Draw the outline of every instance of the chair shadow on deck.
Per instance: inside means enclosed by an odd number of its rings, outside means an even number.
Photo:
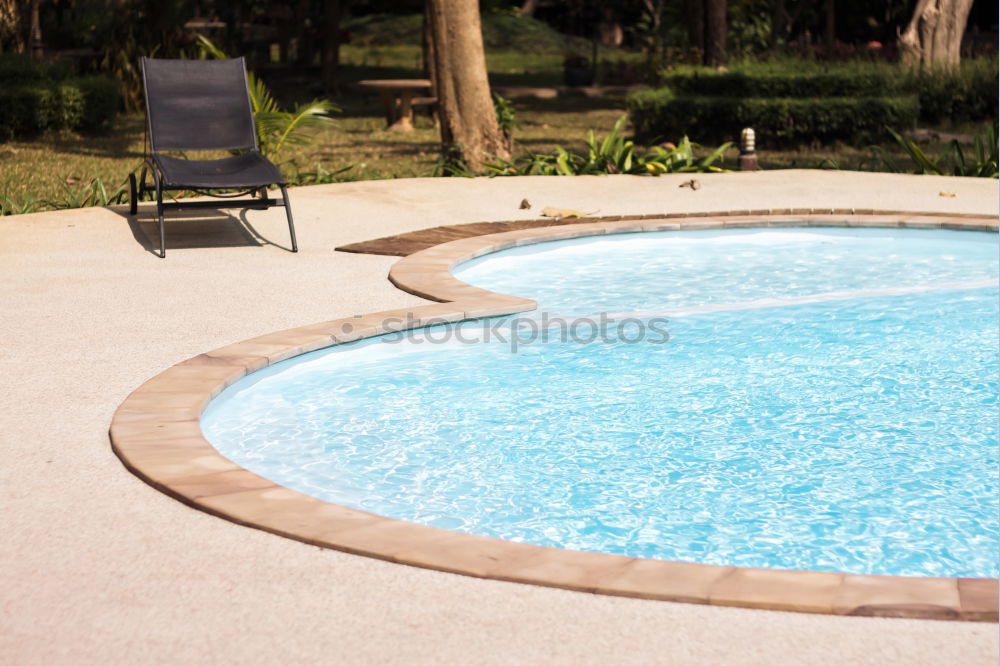
[[[166,237],[167,248],[176,250],[191,249],[271,246],[291,252],[291,248],[286,244],[274,242],[260,232],[248,219],[248,209],[180,209],[172,211],[166,219],[167,232]],[[159,256],[159,233],[155,205],[140,206],[136,216],[129,215],[127,207],[111,209],[127,221],[134,239],[147,252]]]

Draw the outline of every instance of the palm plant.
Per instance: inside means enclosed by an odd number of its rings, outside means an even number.
[[[954,139],[948,143],[946,149],[935,158],[930,157],[913,140],[905,138],[890,128],[886,128],[896,141],[906,152],[914,166],[912,173],[928,175],[945,175],[998,178],[998,135],[996,126],[989,125],[983,135],[976,136],[972,150],[968,153],[959,141]],[[883,149],[877,147],[873,150],[879,157],[887,170],[898,173],[903,171]]]
[[[551,154],[531,154],[520,159],[496,161],[484,164],[491,175],[542,175],[647,174],[658,176],[664,173],[702,172],[721,172],[726,170],[716,164],[732,146],[731,141],[721,145],[706,157],[698,159],[694,153],[695,145],[685,136],[677,146],[655,146],[643,153],[638,152],[633,141],[625,138],[623,131],[627,117],[623,116],[617,121],[608,135],[601,139],[591,129],[586,140],[587,152],[583,155],[571,152],[557,146]]]
[[[695,145],[685,135],[676,147],[653,146],[646,160],[647,169],[652,173],[654,169],[660,173],[682,173],[697,172],[701,173],[716,172],[723,172],[727,170],[715,165],[733,145],[731,141],[721,145],[704,158],[698,159],[694,153]]]
[[[286,147],[308,143],[310,133],[333,121],[329,114],[339,112],[340,108],[327,100],[315,99],[307,103],[298,105],[291,111],[285,111],[280,108],[266,84],[252,73],[247,72],[248,86],[258,138],[259,150],[266,157],[273,159]],[[197,38],[203,55],[211,58],[224,59],[229,57],[205,36],[198,34]]]

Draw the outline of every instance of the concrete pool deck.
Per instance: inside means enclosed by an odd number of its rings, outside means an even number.
[[[533,217],[545,205],[613,215],[775,208],[857,208],[997,215],[997,181],[835,172],[789,171],[698,176],[700,190],[677,187],[692,176],[410,180],[354,183],[292,190],[301,250],[297,256],[276,247],[257,247],[254,232],[280,246],[288,243],[281,210],[248,213],[250,230],[235,222],[168,221],[168,258],[160,261],[139,242],[151,228],[148,213],[134,230],[120,213],[99,208],[0,219],[0,271],[5,315],[0,322],[6,352],[0,360],[0,376],[7,378],[0,419],[7,454],[3,468],[4,538],[0,559],[5,584],[0,632],[0,658],[11,663],[177,662],[504,663],[668,663],[996,663],[997,629],[989,624],[817,616],[624,599],[460,577],[324,550],[230,523],[182,505],[131,476],[111,452],[106,431],[115,407],[138,385],[174,363],[226,344],[279,330],[351,315],[426,303],[393,287],[385,277],[397,258],[332,252],[334,246],[439,225]],[[534,209],[517,209],[524,197]]]

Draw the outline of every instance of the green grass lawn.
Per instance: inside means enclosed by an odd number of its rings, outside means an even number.
[[[99,179],[110,193],[123,186],[129,172],[142,165],[144,119],[140,116],[119,116],[110,132],[99,136],[82,136],[65,133],[0,144],[0,203],[15,209],[42,210],[77,202],[89,192],[92,180]],[[351,167],[337,177],[341,180],[362,180],[435,175],[439,158],[439,134],[429,115],[419,112],[413,133],[387,132],[377,97],[340,100],[343,111],[329,127],[317,133],[308,145],[292,147],[278,156],[279,165],[290,180],[308,179],[319,169],[332,172]],[[533,100],[516,103],[520,127],[514,132],[518,152],[549,152],[557,145],[582,150],[588,129],[607,131],[624,113],[622,99],[591,100],[577,99]]]
[[[0,144],[0,207],[12,213],[100,204],[123,189],[128,173],[140,166],[143,148],[144,117],[120,116],[106,134],[85,136],[63,133]],[[280,165],[291,182],[313,183],[317,172],[329,174],[350,167],[336,177],[341,181],[437,175],[439,133],[426,113],[418,114],[415,132],[403,133],[386,132],[378,98],[354,95],[336,100],[343,110],[332,124],[315,135],[307,145],[292,147],[277,157]],[[515,153],[547,153],[557,146],[582,151],[588,130],[606,133],[625,112],[622,97],[593,98],[564,96],[556,99],[515,99],[519,127],[514,130]],[[760,153],[760,168],[805,168],[880,169],[880,165],[871,161],[869,146],[838,146]],[[491,62],[495,79],[506,68],[510,77],[517,77],[529,61],[516,55],[498,59],[495,53]],[[346,72],[354,81],[367,73],[382,77],[399,63],[347,65]],[[888,138],[883,147],[902,165],[910,167],[900,148]],[[980,128],[972,125],[946,129],[961,133],[976,133]],[[735,169],[736,153],[733,149],[722,166]],[[929,145],[924,148],[934,155],[942,146]],[[552,61],[553,72],[561,70],[561,62]],[[545,68],[540,66],[534,74],[547,76]],[[415,76],[417,72],[401,69],[404,75]],[[308,97],[308,91],[299,90],[299,96]]]

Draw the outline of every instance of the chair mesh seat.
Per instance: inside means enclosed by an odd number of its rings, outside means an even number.
[[[258,152],[250,151],[236,156],[214,160],[187,160],[154,153],[153,158],[164,175],[166,185],[174,187],[205,188],[246,188],[270,185],[282,182],[282,177],[278,169]]]

